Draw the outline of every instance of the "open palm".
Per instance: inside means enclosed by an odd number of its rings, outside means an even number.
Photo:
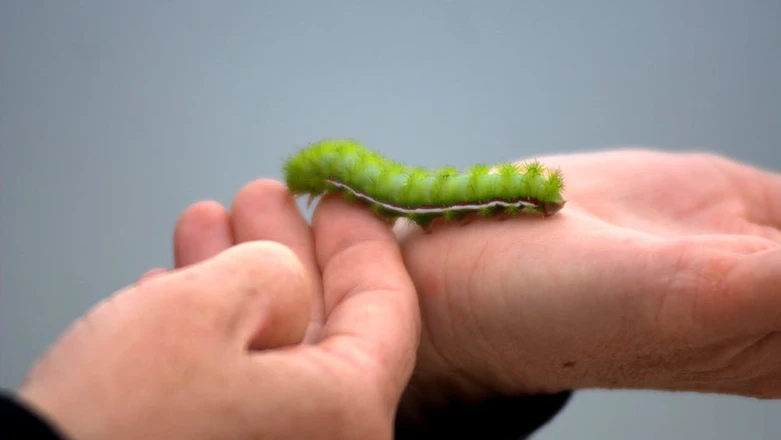
[[[781,226],[781,176],[708,154],[674,154],[642,149],[542,157],[541,162],[560,167],[564,174],[566,207],[551,218],[480,219],[467,225],[441,225],[429,235],[400,222],[396,227],[409,270],[418,288],[424,327],[415,381],[446,382],[474,393],[514,393],[610,387],[717,392],[764,397],[781,397]]]

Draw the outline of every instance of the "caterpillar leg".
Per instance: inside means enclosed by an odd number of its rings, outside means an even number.
[[[311,206],[313,202],[316,198],[317,196],[314,194],[310,193],[307,198],[306,203],[306,207],[307,209],[311,208]]]
[[[424,215],[411,215],[407,218],[419,226],[426,234],[430,234],[432,231],[432,222],[434,218]]]
[[[519,214],[519,210],[517,208],[511,207],[512,208],[507,208],[502,210],[498,213],[497,218],[500,221],[504,221],[513,217],[515,217]]]
[[[543,203],[542,206],[543,216],[548,217],[553,215],[560,211],[566,203],[566,201],[563,201],[559,203]]]
[[[463,227],[468,225],[472,223],[473,222],[475,218],[474,214],[470,213],[465,215],[464,215],[459,218],[459,225]]]
[[[392,216],[381,216],[380,218],[386,222],[389,226],[393,227],[398,219],[398,217]]]

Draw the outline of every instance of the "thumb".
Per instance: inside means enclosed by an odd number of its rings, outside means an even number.
[[[245,348],[260,349],[272,348],[299,343],[303,337],[309,321],[311,301],[311,282],[303,265],[294,253],[284,245],[269,241],[255,241],[236,245],[215,256],[176,273],[171,276],[179,279],[181,289],[175,289],[195,301],[206,303],[199,308],[219,331],[224,331],[228,338]],[[191,295],[198,295],[197,300]]]

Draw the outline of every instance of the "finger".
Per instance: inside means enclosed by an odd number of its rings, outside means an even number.
[[[303,264],[311,280],[316,280],[312,285],[312,314],[305,342],[315,341],[319,336],[324,319],[320,274],[314,253],[314,245],[311,229],[296,205],[295,200],[284,185],[274,180],[258,180],[247,185],[235,197],[232,208],[233,232],[237,243],[258,240],[270,240],[283,244],[292,250]]]
[[[182,215],[177,223],[174,233],[174,258],[176,267],[182,267],[197,263],[216,255],[232,245],[233,241],[230,225],[230,219],[226,210],[218,202],[208,201],[203,201],[190,206]]]
[[[391,383],[389,399],[394,399],[406,383],[414,363],[419,334],[419,312],[414,286],[405,268],[396,239],[387,224],[373,216],[369,210],[359,204],[347,204],[337,197],[326,197],[318,204],[313,220],[317,258],[322,271],[327,321],[324,328],[324,345],[346,355],[355,355],[351,360],[360,364],[369,359],[381,367],[382,382]]]
[[[236,245],[211,258],[184,268],[155,284],[154,288],[171,292],[164,297],[172,303],[179,316],[197,316],[199,322],[205,322],[208,330],[224,335],[244,348],[263,349],[298,343],[303,336],[309,317],[311,283],[303,266],[293,252],[281,244],[269,241],[256,241]]]

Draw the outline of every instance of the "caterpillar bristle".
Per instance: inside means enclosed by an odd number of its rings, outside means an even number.
[[[502,163],[497,168],[497,172],[501,177],[505,178],[512,177],[516,175],[521,171],[518,166],[512,163]]]
[[[483,164],[475,164],[469,169],[468,173],[475,177],[481,177],[486,175],[490,173],[491,169],[492,168],[487,165]]]
[[[509,218],[523,214],[548,216],[557,213],[566,203],[561,195],[564,184],[561,170],[548,168],[537,160],[501,163],[493,167],[483,164],[476,164],[462,172],[451,166],[428,169],[416,166],[411,167],[388,159],[351,139],[328,139],[313,144],[288,158],[282,167],[289,190],[294,195],[308,194],[307,208],[323,193],[339,192],[347,202],[362,202],[377,216],[387,220],[403,217],[425,229],[440,220],[447,222],[456,221],[468,223],[475,217]]]
[[[493,215],[493,208],[491,207],[482,207],[477,210],[478,215],[481,217],[489,217]]]

